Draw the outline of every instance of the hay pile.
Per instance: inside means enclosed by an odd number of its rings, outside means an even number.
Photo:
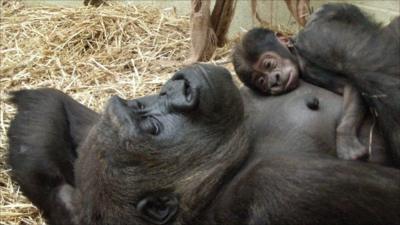
[[[83,7],[76,8],[58,7],[29,7],[19,2],[11,1],[4,1],[1,7],[0,30],[0,89],[1,93],[0,124],[1,135],[0,144],[0,224],[45,224],[37,211],[21,194],[17,185],[11,182],[4,160],[7,149],[6,133],[11,119],[15,112],[14,107],[6,102],[8,91],[24,88],[52,87],[64,91],[80,102],[93,109],[99,111],[110,96],[117,94],[125,98],[133,98],[155,92],[170,76],[173,72],[182,67],[184,62],[189,55],[189,17],[177,17],[173,10],[160,10],[144,6],[124,5],[115,5],[97,8]],[[229,54],[230,46],[218,50],[215,59],[225,61]]]

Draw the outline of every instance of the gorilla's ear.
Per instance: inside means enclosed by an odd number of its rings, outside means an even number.
[[[137,209],[140,213],[141,217],[149,222],[159,225],[167,224],[176,214],[179,206],[178,199],[175,195],[167,194],[160,194],[158,195],[148,196],[142,199],[137,205]]]
[[[276,32],[275,35],[277,39],[280,43],[288,48],[293,47],[293,44],[290,38],[287,36],[279,32]]]

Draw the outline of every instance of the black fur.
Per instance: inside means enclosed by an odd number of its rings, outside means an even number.
[[[338,225],[400,225],[399,170],[355,162],[342,161],[316,153],[301,152],[290,154],[278,151],[273,154],[266,154],[268,146],[251,146],[249,134],[245,124],[244,110],[242,98],[228,71],[220,67],[208,65],[195,65],[177,72],[164,86],[159,94],[128,101],[117,97],[110,99],[101,117],[57,91],[51,90],[25,91],[15,93],[13,100],[17,104],[18,113],[13,121],[9,132],[10,144],[10,161],[14,176],[26,194],[44,213],[50,224],[89,225],[150,225],[157,224],[180,225],[311,225],[317,224]],[[70,191],[61,190],[61,196],[70,195],[71,201],[60,196],[59,185],[71,185]],[[20,151],[24,145],[29,147],[27,151]]]

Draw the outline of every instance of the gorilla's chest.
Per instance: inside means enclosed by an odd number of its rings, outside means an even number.
[[[336,149],[336,144],[335,137],[337,122],[342,113],[342,99],[338,96],[332,93],[310,85],[303,85],[294,91],[280,96],[272,96],[268,97],[262,96],[248,96],[249,100],[246,106],[247,124],[252,133],[253,141],[258,146],[268,146],[268,149],[290,151],[317,151],[322,148],[327,149]]]

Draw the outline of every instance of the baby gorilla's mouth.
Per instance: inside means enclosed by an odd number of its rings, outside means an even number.
[[[280,82],[276,82],[272,84],[271,87],[271,88],[275,88],[280,86],[281,85]]]

